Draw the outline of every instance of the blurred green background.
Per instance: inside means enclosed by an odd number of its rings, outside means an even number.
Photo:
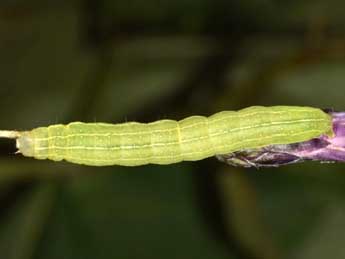
[[[345,111],[345,1],[200,0],[125,1],[103,0],[46,1],[1,0],[0,8],[0,128],[24,130],[39,126],[74,121],[121,122],[134,120],[144,122],[165,118],[180,119],[192,115],[209,115],[218,111],[237,109],[253,105],[308,105]],[[345,165],[308,163],[293,165],[275,169],[245,170],[224,165],[213,158],[198,162],[186,162],[165,166],[152,165],[130,168],[116,166],[99,168],[28,159],[16,154],[13,141],[0,140],[0,257],[5,259],[96,258],[196,258],[265,259],[294,258],[298,259],[345,258]]]

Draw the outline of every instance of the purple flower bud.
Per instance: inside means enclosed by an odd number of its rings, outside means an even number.
[[[331,112],[327,112],[332,116],[334,136],[332,137],[325,135],[312,139],[308,141],[290,144],[278,145],[272,145],[257,149],[239,151],[224,155],[218,155],[217,157],[219,160],[234,166],[251,167],[276,167],[282,165],[305,161],[305,160],[309,160],[325,162],[345,162],[345,112]]]

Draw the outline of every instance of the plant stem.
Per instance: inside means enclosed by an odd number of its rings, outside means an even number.
[[[19,137],[20,136],[20,132],[16,131],[0,130],[0,138],[6,138],[15,139]]]

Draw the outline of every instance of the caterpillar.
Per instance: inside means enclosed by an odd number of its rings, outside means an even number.
[[[30,131],[18,132],[16,136],[18,152],[28,157],[33,157],[37,159],[48,159],[56,161],[64,160],[74,163],[95,166],[117,165],[128,166],[137,166],[151,163],[156,164],[169,164],[184,161],[194,161],[217,155],[227,154],[241,150],[253,149],[275,144],[286,144],[305,141],[324,134],[331,136],[333,134],[331,116],[319,109],[310,107],[284,106],[265,107],[261,106],[254,106],[237,111],[222,111],[209,117],[199,116],[191,116],[179,121],[169,120],[161,120],[150,123],[129,122],[117,124],[72,122],[66,125],[60,124],[36,128]]]

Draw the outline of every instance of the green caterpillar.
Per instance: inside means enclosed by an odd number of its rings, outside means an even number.
[[[150,123],[142,123],[132,122],[117,124],[73,122],[67,125],[55,125],[37,128],[30,131],[18,132],[17,141],[17,147],[24,156],[33,157],[39,159],[50,159],[55,161],[66,160],[73,163],[96,166],[114,165],[133,166],[142,165],[150,163],[157,164],[169,164],[184,161],[194,161],[217,155],[226,154],[241,150],[252,149],[275,144],[286,144],[305,141],[323,134],[333,135],[331,117],[320,109],[308,107],[278,106],[268,107],[254,106],[238,111],[225,111],[217,113],[209,117],[193,116],[179,121],[169,120],[162,120]]]

